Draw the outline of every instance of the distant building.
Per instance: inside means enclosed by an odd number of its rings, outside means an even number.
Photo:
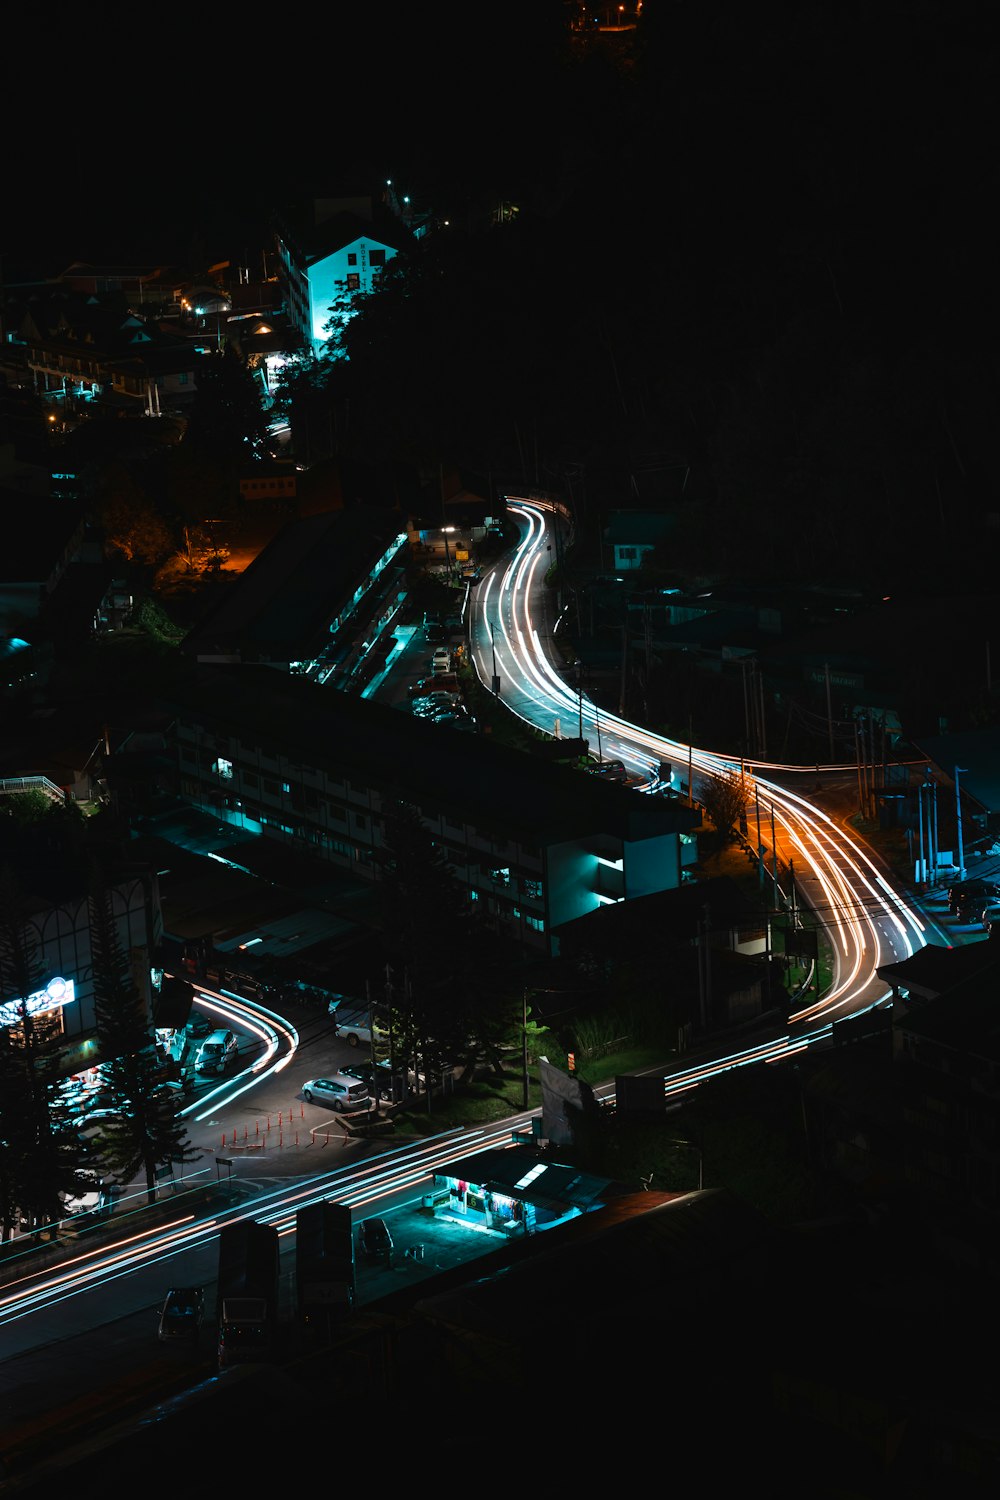
[[[58,870],[46,890],[36,884],[23,896],[20,918],[32,951],[39,984],[28,997],[12,991],[12,969],[0,983],[0,1026],[7,1030],[13,1047],[23,1044],[24,1005],[30,1010],[34,1031],[59,1044],[57,1070],[61,1077],[78,1076],[83,1084],[96,1082],[96,1069],[103,1060],[97,1048],[91,929],[91,904],[85,873],[81,868],[77,882],[63,869]],[[149,867],[123,866],[109,879],[108,890],[119,947],[131,959],[131,976],[151,1030],[154,1024],[156,1004],[163,979],[161,964],[162,924],[157,876]]]
[[[674,518],[667,514],[634,510],[621,510],[612,513],[603,533],[603,543],[612,550],[612,565],[615,572],[636,571],[642,567],[643,559],[662,543],[674,526]]]
[[[18,298],[9,298],[3,314],[6,343],[17,348],[37,392],[63,419],[96,406],[158,416],[164,408],[184,407],[194,398],[199,350],[175,329],[161,323],[153,310],[148,317],[132,306],[132,298],[119,288],[91,292],[53,283],[26,289]]]
[[[285,211],[278,218],[275,227],[279,256],[279,277],[283,285],[285,310],[304,347],[318,349],[327,342],[335,303],[344,305],[336,315],[343,320],[350,316],[349,303],[354,296],[375,291],[381,272],[390,260],[414,241],[411,231],[390,205],[395,201],[386,192],[380,200],[365,194],[354,197],[320,198]]]
[[[693,832],[701,815],[677,802],[661,801],[492,743],[487,737],[459,735],[380,704],[258,667],[203,668],[196,681],[177,689],[172,701],[180,796],[192,806],[300,852],[312,853],[363,882],[377,880],[386,816],[397,801],[415,806],[470,898],[480,902],[493,924],[534,953],[553,956],[552,928],[603,905],[626,901],[681,884],[685,865],[698,857]]]
[[[408,543],[405,523],[397,511],[358,504],[349,508],[325,511],[288,522],[256,558],[220,602],[183,641],[182,650],[200,662],[265,664],[283,671],[310,676],[323,683],[346,685],[365,657],[385,635],[403,597],[402,572]]]

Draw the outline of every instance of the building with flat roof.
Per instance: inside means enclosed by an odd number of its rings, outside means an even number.
[[[415,806],[471,898],[483,902],[492,922],[538,955],[558,954],[557,926],[594,909],[677,886],[697,853],[694,835],[701,813],[676,802],[640,796],[628,789],[494,743],[488,737],[463,735],[380,704],[261,667],[204,666],[174,694],[172,737],[178,759],[179,793],[185,802],[237,827],[273,839],[367,880],[376,880],[386,816],[398,802]]]

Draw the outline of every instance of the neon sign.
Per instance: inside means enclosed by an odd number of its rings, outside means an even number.
[[[45,988],[30,995],[25,1002],[18,1000],[7,1002],[0,1006],[0,1025],[7,1027],[19,1025],[26,1015],[33,1015],[53,1009],[61,1008],[75,1001],[75,989],[73,981],[58,977],[49,981]]]

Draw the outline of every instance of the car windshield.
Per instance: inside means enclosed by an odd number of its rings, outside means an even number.
[[[172,1293],[168,1299],[167,1310],[170,1315],[185,1316],[194,1313],[197,1307],[197,1297],[193,1291],[184,1290]]]

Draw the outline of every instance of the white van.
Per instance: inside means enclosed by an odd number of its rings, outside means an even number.
[[[229,1064],[237,1056],[238,1046],[234,1033],[227,1030],[216,1030],[207,1036],[199,1048],[194,1066],[197,1072],[221,1074],[225,1072]]]

